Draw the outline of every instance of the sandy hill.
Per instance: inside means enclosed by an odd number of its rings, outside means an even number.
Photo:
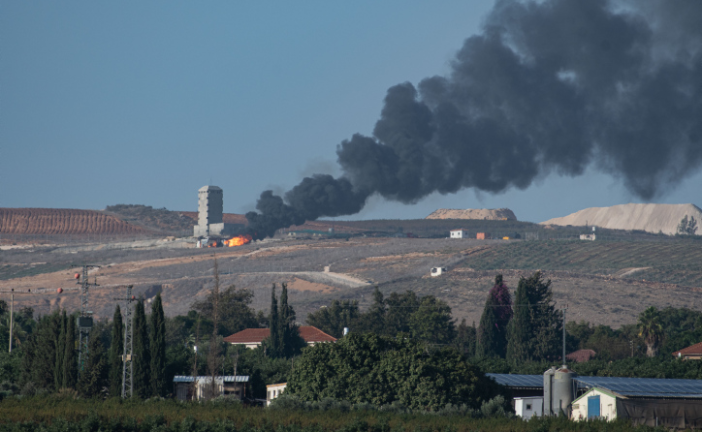
[[[504,208],[499,209],[438,209],[425,218],[428,219],[464,219],[487,220],[517,220],[515,214],[510,209]]]
[[[142,227],[131,224],[111,215],[99,211],[89,210],[66,209],[28,208],[0,208],[0,233],[8,234],[127,234],[145,233]]]
[[[653,233],[662,233],[672,235],[676,233],[680,221],[686,216],[695,218],[698,222],[702,222],[702,210],[693,204],[635,204],[631,203],[609,207],[595,207],[582,210],[564,217],[551,219],[540,223],[544,225],[577,226],[596,226],[611,229],[634,230],[641,230]],[[702,229],[698,228],[697,235],[702,234]]]

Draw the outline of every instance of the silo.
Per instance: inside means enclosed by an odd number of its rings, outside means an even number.
[[[555,371],[551,395],[552,399],[551,405],[553,415],[558,415],[562,412],[569,417],[571,412],[571,404],[574,399],[575,389],[575,383],[574,378],[578,375],[564,366],[563,367]]]
[[[548,416],[553,415],[552,404],[553,397],[554,377],[556,372],[556,368],[552,367],[544,373],[544,384],[543,389],[544,393],[543,402],[543,415]]]

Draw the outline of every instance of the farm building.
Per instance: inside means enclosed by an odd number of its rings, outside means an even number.
[[[447,271],[447,268],[443,267],[434,267],[431,269],[431,273],[430,273],[432,277],[436,277],[439,276]]]
[[[246,395],[246,385],[249,381],[249,376],[219,376],[215,377],[215,394],[212,395],[212,376],[175,376],[173,381],[174,383],[174,393],[176,398],[183,401],[190,400],[204,400],[219,396],[231,396],[242,400]],[[193,382],[197,383],[193,386]]]
[[[460,239],[463,238],[468,238],[468,231],[464,229],[455,229],[450,231],[450,238]]]
[[[543,397],[533,397],[518,397],[514,398],[514,405],[515,413],[520,417],[527,420],[534,416],[543,416]]]
[[[476,239],[483,240],[489,239],[491,238],[489,233],[481,232],[480,232],[476,234]]]
[[[680,358],[683,360],[698,360],[702,359],[702,342],[695,344],[672,353],[674,357]]]
[[[247,348],[252,349],[261,345],[263,341],[270,336],[270,329],[266,328],[249,328],[223,338],[224,341],[233,345],[243,345]],[[319,343],[332,342],[336,342],[337,339],[327,334],[313,326],[300,326],[298,329],[300,335],[307,344],[309,346]]]
[[[266,406],[270,405],[271,401],[281,395],[285,389],[288,383],[275,383],[277,384],[272,384],[265,386],[267,387]]]

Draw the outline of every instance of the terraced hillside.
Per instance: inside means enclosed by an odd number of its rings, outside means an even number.
[[[0,234],[17,234],[28,235],[37,234],[60,235],[87,234],[141,234],[147,232],[144,228],[124,221],[115,216],[92,210],[61,209],[25,208],[0,208]]]

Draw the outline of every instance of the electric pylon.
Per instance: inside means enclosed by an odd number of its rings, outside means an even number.
[[[92,312],[88,310],[89,296],[89,286],[98,286],[96,280],[91,284],[88,279],[88,269],[98,267],[93,265],[84,265],[82,269],[82,280],[77,283],[81,285],[81,311],[77,321],[79,333],[79,369],[83,371],[85,361],[88,355],[89,339],[89,334],[93,325]]]
[[[132,360],[133,338],[132,313],[132,305],[134,298],[132,291],[133,285],[127,286],[126,298],[114,300],[125,300],[125,330],[123,356],[122,357],[123,362],[122,397],[127,399],[127,391],[130,398],[133,394],[133,364]]]

